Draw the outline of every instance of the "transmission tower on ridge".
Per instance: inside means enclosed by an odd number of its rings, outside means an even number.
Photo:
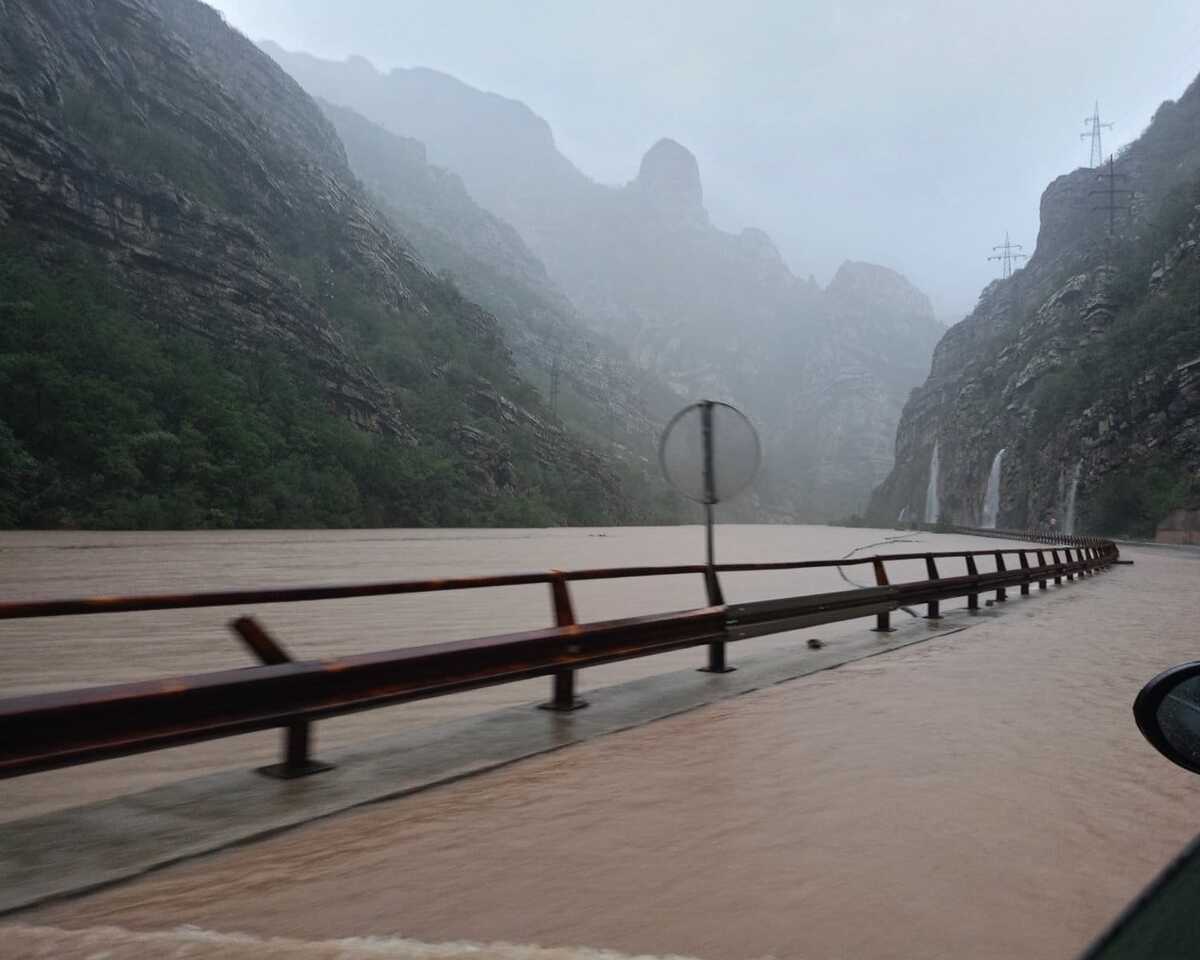
[[[1100,198],[1101,202],[1093,205],[1092,211],[1108,213],[1108,228],[1106,238],[1106,267],[1113,267],[1113,245],[1115,234],[1115,218],[1118,213],[1128,213],[1134,194],[1133,190],[1117,187],[1117,182],[1127,180],[1128,174],[1114,172],[1114,158],[1110,155],[1108,160],[1107,171],[1097,176],[1097,180],[1101,182],[1107,181],[1106,185],[1099,189],[1089,191],[1089,197]]]
[[[1003,279],[1011,278],[1013,267],[1013,261],[1027,257],[1019,251],[1023,249],[1021,245],[1010,241],[1008,232],[1006,231],[1004,243],[993,247],[995,253],[987,258],[990,261],[1001,261],[1003,266]]]
[[[1116,173],[1114,169],[1114,158],[1110,154],[1107,165],[1107,171],[1097,176],[1097,180],[1102,182],[1106,181],[1106,185],[1099,189],[1089,191],[1090,197],[1101,197],[1103,202],[1094,205],[1092,209],[1097,212],[1107,212],[1109,221],[1108,234],[1110,241],[1115,231],[1115,217],[1118,212],[1127,212],[1134,194],[1133,190],[1116,187],[1117,182],[1127,180],[1129,175],[1122,173]]]
[[[1089,167],[1095,168],[1101,165],[1103,161],[1102,134],[1102,128],[1112,129],[1114,123],[1101,121],[1097,102],[1095,102],[1093,116],[1084,119],[1085,131],[1080,134],[1080,139],[1090,139],[1090,152]]]

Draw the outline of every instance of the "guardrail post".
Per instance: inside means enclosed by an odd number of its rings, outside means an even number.
[[[995,558],[997,571],[1002,573],[1007,571],[1002,551],[995,551]],[[1004,603],[1007,599],[1007,592],[1005,587],[1001,586],[996,589],[995,601]]]
[[[890,585],[882,558],[875,557],[872,562],[877,586],[883,587]],[[877,613],[877,623],[874,632],[894,632],[894,628],[890,627],[890,612]]]
[[[576,696],[576,671],[572,669],[559,669],[552,674],[553,691],[551,700],[539,705],[539,709],[561,712],[569,712],[587,707],[587,702]],[[556,625],[560,627],[574,625],[576,620],[566,578],[559,571],[552,571],[550,583],[552,604],[554,611]]]
[[[974,556],[968,553],[965,557],[968,576],[974,577],[978,576],[977,566],[975,562]],[[978,592],[973,592],[968,594],[967,605],[968,610],[977,612],[979,608],[978,596]]]
[[[706,667],[700,668],[701,672],[716,673],[725,673],[732,672],[737,669],[727,665],[725,640],[708,644],[708,663]],[[704,574],[706,594],[709,606],[724,606],[725,602],[715,567],[710,564],[705,570]]]
[[[1066,563],[1069,564],[1075,562],[1073,558],[1071,549],[1069,547],[1064,549],[1063,553],[1066,559]],[[1075,572],[1068,570],[1066,574],[1068,581],[1074,581],[1075,577]]]
[[[333,765],[314,760],[311,756],[312,737],[310,721],[301,721],[288,724],[284,729],[284,757],[283,762],[258,768],[259,773],[277,779],[293,779],[333,769]],[[265,666],[292,662],[293,658],[274,640],[256,620],[248,616],[235,619],[229,626]]]
[[[1051,552],[1055,573],[1054,579],[1055,585],[1062,585],[1061,566],[1062,562],[1057,549],[1052,549]]]
[[[1046,564],[1044,552],[1042,549],[1037,551],[1038,561],[1039,568],[1044,568]],[[1038,584],[1039,590],[1047,590],[1047,584],[1044,575],[1039,579]]]
[[[1019,552],[1020,567],[1027,577],[1029,568],[1026,551],[1023,550]],[[1029,596],[1029,580],[1024,580],[1020,586],[1020,594],[1023,596]]]
[[[940,579],[935,560],[932,555],[927,554],[925,558],[925,562],[927,570],[927,576],[930,581],[936,581]],[[935,620],[942,619],[940,612],[940,602],[937,600],[932,600],[927,602],[927,612],[926,619]]]

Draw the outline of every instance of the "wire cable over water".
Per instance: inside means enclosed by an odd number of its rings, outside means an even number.
[[[921,543],[919,539],[897,536],[854,547],[839,559],[849,559],[857,552],[879,546],[885,546],[897,543]],[[863,584],[853,580],[845,574],[842,567],[838,565],[837,570],[840,577],[847,583],[857,588],[868,588],[874,584]],[[902,606],[898,608],[914,618],[920,617],[918,613],[908,606]]]

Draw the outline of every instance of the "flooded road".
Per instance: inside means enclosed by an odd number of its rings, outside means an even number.
[[[74,901],[22,914],[22,924],[149,931],[192,925],[214,931],[313,941],[313,956],[336,956],[314,942],[370,935],[433,941],[493,941],[735,960],[754,958],[1073,957],[1200,827],[1200,780],[1171,766],[1140,739],[1129,708],[1140,684],[1165,666],[1200,656],[1194,600],[1200,569],[1195,553],[1126,549],[1136,565],[1011,602],[972,620],[970,629],[406,798],[351,812]],[[68,934],[24,932],[58,956],[79,956]],[[130,957],[170,955],[120,931]],[[386,941],[380,955],[432,956]],[[831,531],[852,547],[864,531]]]
[[[382,581],[634,565],[696,563],[704,557],[702,527],[527,530],[218,531],[179,533],[6,533],[0,544],[0,596],[13,600]],[[0,697],[246,666],[255,662],[225,625],[236,616],[252,614],[298,659],[325,658],[549,626],[554,622],[547,587],[538,585],[339,601],[0,621]],[[0,821],[89,802],[216,770],[276,762],[280,735],[269,732],[88,766],[86,778],[69,769],[6,782]],[[835,558],[873,542],[896,540],[865,553],[971,546],[994,547],[998,541],[873,530],[802,526],[720,525],[717,540],[719,558],[730,562]],[[321,722],[317,747],[335,748],[383,734],[547,698],[549,680],[534,680]],[[570,586],[578,619],[584,622],[692,608],[706,604],[700,576],[578,583]],[[732,602],[851,588],[834,569],[727,575],[722,582]],[[580,690],[699,664],[704,652],[685,651],[582,671]],[[799,646],[812,632],[754,639],[754,652]],[[865,622],[821,627],[821,638],[864,634]],[[924,578],[923,564],[896,564],[892,580]],[[845,573],[863,584],[871,582],[870,567],[850,567]]]

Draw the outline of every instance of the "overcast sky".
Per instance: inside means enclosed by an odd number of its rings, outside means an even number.
[[[1031,253],[1036,239],[1039,195],[1051,178],[1087,162],[1089,145],[1078,137],[1095,99],[1116,128],[1106,132],[1105,151],[1137,136],[1161,101],[1176,98],[1200,69],[1200,0],[1004,0],[1000,2],[836,2],[829,0],[386,0],[216,0],[229,22],[251,37],[332,58],[361,54],[379,67],[426,66],[447,72],[472,85],[523,101],[548,120],[564,153],[594,179],[619,184],[634,177],[643,152],[661,136],[673,136],[697,155],[713,220],[728,230],[754,225],[769,231],[796,272],[826,282],[843,259],[863,259],[898,268],[933,298],[939,316],[951,323],[969,311],[998,266],[985,259],[1007,231]]]

